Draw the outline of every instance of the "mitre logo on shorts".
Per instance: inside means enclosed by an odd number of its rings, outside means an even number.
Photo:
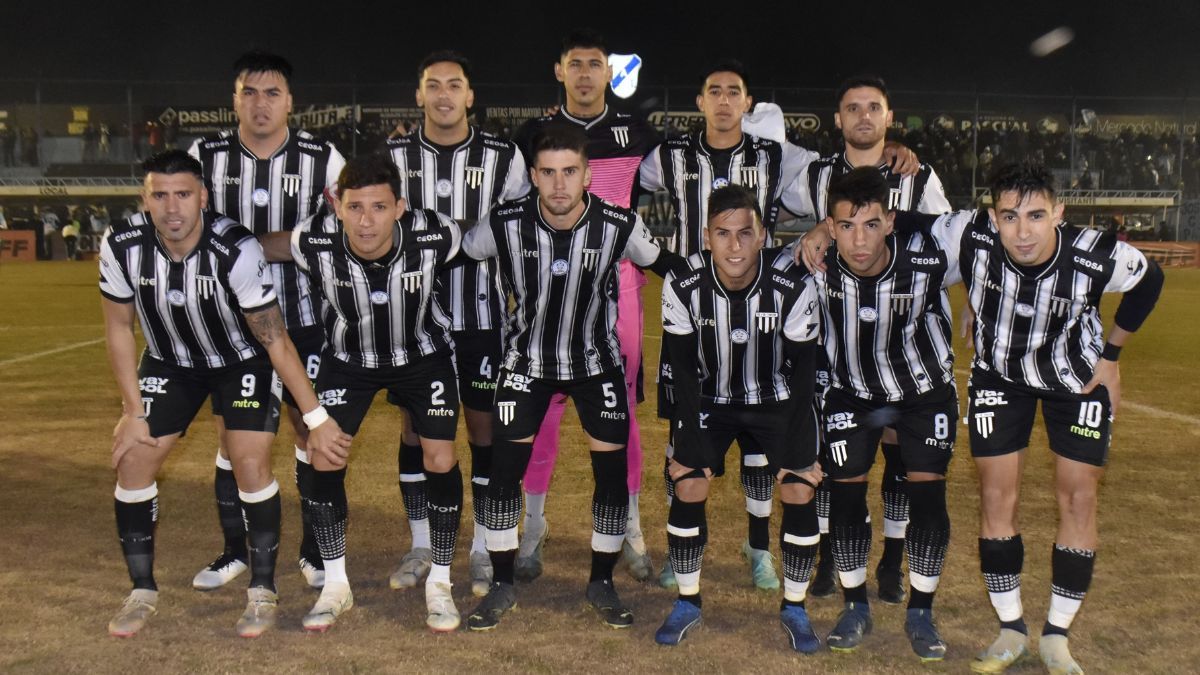
[[[854,413],[850,412],[837,412],[826,416],[826,426],[828,431],[839,430],[847,430],[859,427],[854,420]]]
[[[599,415],[602,419],[619,420],[623,420],[627,419],[626,413],[621,411],[616,411],[602,410]]]
[[[166,388],[169,378],[149,377],[139,378],[139,388],[141,392],[164,394],[166,393]]]
[[[411,293],[415,293],[421,289],[423,272],[418,270],[413,272],[408,272],[401,274],[402,285],[406,292]]]
[[[428,408],[427,411],[427,415],[436,417],[453,416],[455,411],[448,408]]]
[[[993,429],[993,420],[995,413],[991,411],[987,412],[979,412],[974,415],[976,428],[977,433],[984,439],[988,438]]]
[[[501,387],[523,392],[530,393],[529,385],[532,381],[531,377],[517,373],[506,373]]]
[[[326,406],[332,406],[343,405],[347,402],[343,399],[348,389],[342,388],[321,391],[317,393],[321,405]]]
[[[1005,398],[1005,393],[1001,391],[983,389],[979,389],[974,392],[976,406],[1000,406],[1009,405]]]
[[[830,455],[832,460],[839,466],[843,466],[848,457],[847,448],[847,441],[843,440],[830,443]]]
[[[516,402],[510,401],[496,402],[498,416],[503,424],[506,426],[510,424],[514,417]]]

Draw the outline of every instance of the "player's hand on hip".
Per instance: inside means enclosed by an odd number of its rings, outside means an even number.
[[[1118,362],[1102,358],[1097,361],[1091,380],[1084,386],[1083,393],[1088,394],[1095,390],[1097,386],[1104,386],[1108,392],[1111,414],[1114,419],[1120,402],[1120,370]]]
[[[794,250],[794,256],[796,264],[803,264],[810,273],[825,272],[826,268],[824,260],[826,251],[831,243],[831,239],[825,226],[826,221],[822,221],[809,231],[802,235]]]
[[[350,453],[352,437],[344,432],[334,419],[330,418],[310,431],[307,446],[310,462],[316,456],[320,456],[324,461],[338,468],[345,466]]]
[[[142,444],[158,447],[158,440],[150,435],[148,423],[144,416],[138,416],[127,414],[123,414],[116,425],[113,434],[114,441],[112,447],[112,468],[117,468],[125,454],[138,445]]]

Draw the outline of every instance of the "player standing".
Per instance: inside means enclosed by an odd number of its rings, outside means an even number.
[[[530,190],[524,159],[512,142],[493,136],[468,123],[467,113],[474,103],[469,61],[457,52],[441,51],[427,55],[418,68],[417,104],[424,109],[424,123],[408,135],[389,140],[386,147],[401,176],[400,194],[412,209],[429,208],[466,224],[482,220],[494,205],[524,196]],[[501,351],[501,327],[503,308],[495,259],[454,265],[441,273],[434,291],[449,316],[461,398],[471,454],[471,482],[474,528],[470,558],[472,590],[478,597],[486,594],[493,575],[484,542],[484,509],[492,450],[491,408]],[[421,449],[411,425],[406,423],[398,457],[401,491],[412,534],[412,548],[389,580],[393,588],[408,588],[420,582],[430,569],[429,527]]]
[[[589,29],[572,32],[563,41],[560,57],[554,68],[556,79],[564,85],[566,103],[556,114],[528,121],[517,133],[514,139],[530,165],[533,160],[532,141],[544,131],[554,127],[580,129],[587,137],[587,158],[592,182],[586,188],[598,197],[624,208],[636,208],[637,175],[640,162],[661,141],[657,132],[642,119],[612,110],[604,99],[613,74],[608,64],[609,50],[603,37]],[[642,474],[642,444],[635,414],[636,403],[640,400],[643,311],[642,287],[646,284],[645,275],[627,260],[620,262],[621,273],[617,325],[629,409],[628,470],[628,520],[623,553],[631,575],[642,581],[653,573],[642,534],[638,503]],[[535,438],[533,452],[524,482],[526,510],[517,565],[518,578],[530,581],[542,573],[541,548],[548,531],[543,509],[558,450],[558,432],[565,406],[565,397],[555,396]]]
[[[723,473],[725,452],[735,438],[747,439],[764,454],[771,480],[780,480],[783,517],[780,534],[785,573],[785,591],[780,616],[793,649],[809,654],[820,646],[803,605],[819,537],[813,490],[822,473],[816,461],[817,435],[812,405],[813,357],[819,326],[816,292],[799,273],[771,268],[779,251],[762,247],[768,233],[761,220],[758,195],[743,186],[726,186],[710,193],[704,239],[708,249],[689,257],[690,271],[664,279],[662,317],[665,339],[671,342],[676,389],[675,451],[667,469],[676,486],[667,525],[670,556],[680,595],[655,637],[660,644],[677,645],[701,619],[700,570],[708,535],[705,505],[710,479]]]
[[[320,210],[326,188],[333,185],[345,161],[335,147],[287,124],[293,104],[290,86],[292,66],[285,58],[264,52],[252,52],[242,55],[234,64],[235,79],[233,101],[239,127],[197,140],[188,152],[202,163],[210,210],[238,221],[253,232],[273,260],[286,253],[289,233],[297,224]],[[283,311],[286,327],[311,379],[315,379],[324,338],[321,328],[321,312],[307,275],[290,262],[271,263],[269,271]],[[246,569],[245,532],[233,474],[225,447],[218,449],[214,484],[218,513],[225,544],[223,552],[195,576],[192,586],[203,591],[218,588]],[[323,584],[322,562],[311,529],[308,512],[301,501],[303,531],[298,564],[308,584],[319,589]],[[311,480],[312,470],[305,451],[307,430],[288,390],[283,398],[295,436],[295,477],[298,487]],[[220,430],[221,415],[215,417]]]
[[[222,418],[221,443],[230,452],[240,509],[248,530],[251,577],[246,610],[237,623],[238,635],[256,638],[275,623],[278,599],[274,579],[281,510],[278,484],[271,473],[270,450],[278,424],[280,379],[312,421],[308,443],[318,452],[329,452],[350,442],[336,424],[317,419],[323,413],[295,349],[287,335],[261,247],[247,229],[208,210],[200,163],[179,149],[154,155],[144,162],[146,211],[110,228],[101,243],[100,280],[109,360],[122,396],[123,412],[114,432],[112,463],[117,473],[115,504],[117,529],[134,589],[107,628],[113,636],[128,637],[138,632],[157,608],[157,586],[153,576],[154,540],[158,511],[156,475],[166,457],[209,396]],[[139,365],[133,328],[135,312],[147,344]]]

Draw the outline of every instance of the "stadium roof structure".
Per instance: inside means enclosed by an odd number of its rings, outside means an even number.
[[[1178,190],[1119,190],[1111,189],[1089,190],[1070,189],[1057,192],[1056,199],[1068,207],[1081,207],[1097,209],[1111,209],[1115,211],[1125,211],[1148,208],[1153,209],[1168,208],[1180,205],[1182,200],[1182,193]],[[984,206],[990,206],[993,202],[988,188],[976,188],[976,202]]]

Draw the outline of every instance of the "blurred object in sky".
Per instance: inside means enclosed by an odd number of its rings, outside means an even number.
[[[1074,32],[1070,27],[1063,26],[1054,29],[1034,40],[1030,45],[1030,52],[1036,57],[1044,57],[1062,48],[1071,43],[1074,38]]]

